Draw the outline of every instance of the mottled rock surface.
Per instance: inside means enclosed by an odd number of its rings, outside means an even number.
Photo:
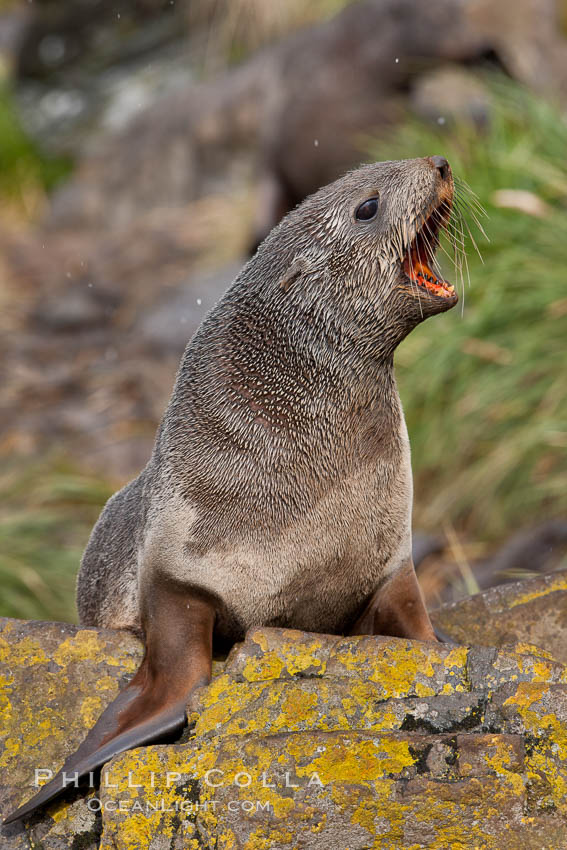
[[[527,580],[498,586],[455,603],[446,605],[431,613],[435,628],[440,629],[452,640],[458,643],[477,644],[488,646],[504,646],[520,640],[545,648],[558,660],[567,664],[567,571],[562,571]]]
[[[561,608],[563,575],[523,583],[512,597],[512,585],[501,589],[499,614],[508,625],[495,635],[500,646],[487,646],[490,623],[478,623],[478,640],[455,644],[430,644],[385,637],[342,637],[268,628],[252,630],[217,669],[212,684],[200,691],[190,726],[181,743],[140,748],[115,758],[103,770],[101,784],[86,793],[74,789],[24,826],[2,831],[2,848],[100,848],[104,850],[182,850],[257,850],[307,848],[314,850],[417,850],[421,848],[562,850],[567,844],[567,669],[547,649],[540,613],[526,606],[546,598],[548,623],[555,605]],[[126,635],[55,624],[4,621],[0,633],[1,696],[3,709],[0,801],[3,813],[30,796],[35,767],[57,768],[141,659],[141,643]],[[544,649],[517,640],[537,633]],[[466,603],[490,605],[494,590]]]
[[[0,619],[0,808],[3,815],[17,806],[24,796],[30,797],[36,769],[59,767],[85,736],[85,732],[131,677],[141,661],[143,650],[140,641],[128,634],[107,630],[87,630],[67,624]],[[2,831],[0,845],[3,850],[41,846],[45,850],[71,847],[72,841],[86,850],[97,847],[101,831],[101,817],[89,809],[84,795],[71,790],[64,803],[46,809],[43,815],[28,820],[29,835],[17,824]]]
[[[565,784],[567,777],[565,724],[566,670],[543,651],[522,644],[505,650],[417,643],[393,638],[341,638],[274,629],[256,629],[229,656],[224,671],[202,694],[192,738],[183,745],[148,748],[116,758],[105,770],[108,786],[99,798],[113,813],[103,815],[102,848],[183,847],[206,848],[371,848],[467,848],[564,847],[567,840]]]

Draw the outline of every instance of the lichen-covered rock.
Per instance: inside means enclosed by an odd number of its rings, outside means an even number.
[[[490,646],[503,646],[521,641],[545,648],[556,658],[567,664],[567,571],[561,571],[532,579],[498,586],[458,602],[445,605],[432,613],[432,622],[457,643]]]
[[[428,735],[412,733],[311,732],[300,735],[283,734],[266,737],[222,737],[206,747],[206,758],[199,742],[192,748],[149,748],[140,755],[126,754],[106,769],[109,782],[119,787],[101,794],[102,806],[116,803],[117,795],[123,802],[123,810],[106,819],[102,845],[104,849],[172,846],[157,840],[167,834],[171,841],[180,829],[187,847],[252,848],[361,848],[449,847],[502,846],[490,837],[512,836],[531,831],[525,820],[524,753],[521,738],[513,735]],[[129,773],[142,788],[132,791],[125,780]],[[153,773],[155,786],[148,794]]]
[[[241,848],[247,850],[310,848],[349,850],[368,848],[472,848],[564,848],[567,842],[567,675],[564,667],[546,652],[524,645],[504,650],[419,643],[389,638],[337,637],[274,629],[256,629],[230,654],[223,673],[201,693],[192,738],[184,745],[148,748],[121,755],[107,766],[100,799],[104,826],[101,849],[136,850],[147,847]]]
[[[180,743],[140,748],[114,758],[102,771],[101,786],[87,793],[72,791],[22,827],[2,832],[1,848],[100,848],[104,850],[335,850],[419,850],[425,848],[460,850],[563,850],[567,845],[567,669],[553,657],[544,631],[529,627],[530,604],[545,599],[547,619],[561,629],[561,615],[552,620],[552,604],[563,599],[559,575],[517,587],[503,615],[522,610],[518,641],[510,620],[491,648],[485,634],[458,646],[381,637],[341,637],[270,628],[252,630],[242,644],[237,645],[193,705],[190,728]],[[127,635],[62,625],[3,621],[0,630],[0,676],[3,719],[0,742],[0,802],[3,812],[26,799],[36,766],[57,769],[141,660],[141,643]]]
[[[143,649],[140,641],[125,632],[85,629],[67,624],[34,622],[0,619],[0,809],[4,815],[32,795],[35,770],[59,769],[64,760],[80,743],[99,715],[133,674],[141,661]],[[71,791],[64,798],[56,801],[28,823],[28,833],[18,824],[3,829],[0,846],[5,849],[41,846],[45,850],[57,850],[70,847],[70,835],[77,846],[89,850],[98,846],[101,829],[100,816],[88,808],[83,793]]]

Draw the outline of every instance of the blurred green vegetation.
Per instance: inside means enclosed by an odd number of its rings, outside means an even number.
[[[567,337],[567,124],[560,109],[510,83],[490,79],[492,115],[489,127],[482,132],[469,124],[434,126],[412,123],[401,128],[387,144],[377,142],[372,153],[379,159],[444,154],[456,173],[473,188],[490,217],[483,221],[489,243],[476,233],[484,264],[469,246],[470,287],[467,280],[461,288],[461,307],[428,321],[411,334],[398,351],[397,373],[411,440],[415,486],[415,526],[440,531],[447,522],[478,541],[499,538],[534,521],[567,513],[567,377],[565,348]],[[496,205],[496,190],[526,190],[547,204],[544,218]],[[455,271],[442,262],[446,276],[455,283]]]
[[[45,195],[49,191],[70,173],[72,165],[69,159],[61,157],[53,157],[42,153],[26,134],[22,128],[13,104],[13,99],[9,85],[0,81],[0,196],[5,210],[7,205],[13,213],[15,207],[27,218],[32,218]]]
[[[48,460],[38,464],[14,463],[3,467],[0,473],[0,615],[24,618],[74,620],[74,584],[80,554],[104,496],[104,488],[95,479],[71,472],[60,464]],[[0,81],[0,197],[2,222],[32,221],[41,210],[47,193],[71,172],[70,160],[44,155],[24,132],[18,119],[9,85]]]
[[[76,621],[74,597],[75,582],[81,554],[102,505],[111,494],[112,488],[99,478],[77,470],[60,460],[50,458],[26,466],[16,461],[0,473],[0,561],[1,615],[23,618]]]

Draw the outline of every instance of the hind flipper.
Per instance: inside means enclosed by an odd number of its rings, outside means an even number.
[[[59,773],[26,803],[4,819],[6,825],[27,815],[61,793],[67,786],[63,784],[64,772],[69,782],[73,781],[75,773],[80,777],[101,766],[115,755],[131,748],[157,740],[182,728],[186,719],[186,706],[192,691],[211,680],[212,638],[216,609],[215,601],[198,590],[188,589],[162,576],[154,582],[148,595],[144,615],[144,628],[146,639],[146,652],[141,665],[131,682],[106,709],[78,749],[67,759]]]
[[[412,561],[408,559],[400,568],[386,578],[368,600],[357,620],[347,634],[353,635],[385,635],[425,641],[437,641],[424,601]]]

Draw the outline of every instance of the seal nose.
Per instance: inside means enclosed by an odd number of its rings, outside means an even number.
[[[436,155],[429,158],[434,167],[438,170],[441,177],[444,180],[449,176],[450,172],[450,167],[448,162],[446,158],[441,156]]]

